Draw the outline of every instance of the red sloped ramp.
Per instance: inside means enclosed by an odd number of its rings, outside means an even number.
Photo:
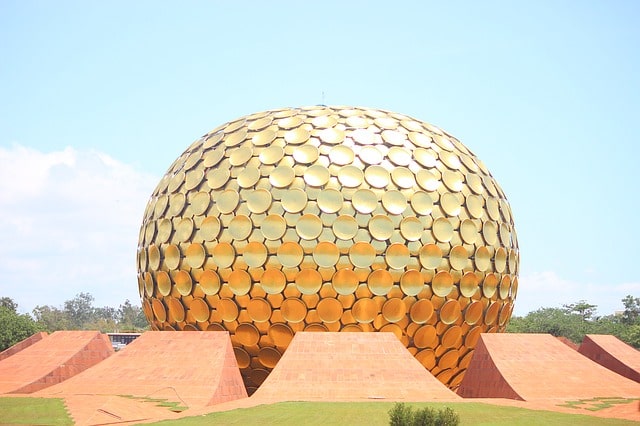
[[[518,399],[527,401],[545,399],[586,399],[598,397],[618,397],[637,398],[640,394],[640,384],[625,378],[595,363],[548,334],[528,334],[492,333],[481,334],[472,359],[458,390],[458,394],[466,398],[503,398]]]
[[[131,343],[108,359],[67,381],[42,391],[39,395],[61,396],[72,395],[130,395],[135,398],[163,398],[187,407],[200,407],[240,398],[247,396],[234,354],[228,332],[190,332],[150,331],[144,333]]]
[[[41,340],[48,335],[46,332],[38,332],[8,348],[1,352],[0,353],[0,361],[1,361],[15,354]]]
[[[275,401],[336,401],[374,399],[425,401],[443,400],[454,401],[460,399],[428,372],[406,349],[393,333],[297,332],[286,351],[274,369],[257,391],[253,394],[252,399],[263,399]]]
[[[640,351],[628,345],[612,335],[586,335],[583,340],[579,348],[579,352],[590,359],[622,376],[640,383]]]
[[[0,362],[0,394],[9,393],[31,393],[59,383],[72,377],[110,356],[114,351],[107,336],[97,331],[57,331],[43,338]]]

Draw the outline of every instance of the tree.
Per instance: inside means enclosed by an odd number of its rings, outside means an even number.
[[[14,310],[6,306],[0,306],[0,352],[29,337],[40,330],[38,326],[28,314],[19,314]]]
[[[577,343],[581,342],[585,333],[583,329],[583,319],[579,314],[567,312],[567,309],[557,308],[541,308],[528,314],[523,317],[513,317],[510,322],[507,328],[507,332],[518,333],[546,333],[557,337],[562,336],[567,338]]]
[[[65,312],[55,307],[46,305],[42,306],[38,305],[32,311],[34,317],[39,327],[43,330],[48,332],[52,332],[60,330],[65,330],[69,329],[69,320]]]
[[[75,330],[83,329],[86,325],[95,321],[95,308],[93,307],[94,297],[88,293],[80,293],[73,298],[73,299],[65,301],[64,306],[64,310],[68,318],[70,329]]]
[[[17,312],[17,309],[18,305],[12,298],[8,297],[4,297],[0,298],[0,307],[4,307],[14,312]]]
[[[118,310],[118,323],[120,330],[137,331],[144,329],[148,327],[148,323],[142,309],[138,306],[134,306],[128,299],[122,304],[121,304]]]
[[[580,300],[579,302],[571,304],[564,304],[563,306],[567,313],[576,313],[580,315],[583,321],[592,319],[597,309],[597,305],[593,305],[588,303],[584,300]]]
[[[622,323],[629,325],[636,324],[640,324],[640,298],[634,297],[628,294],[622,301],[624,306],[624,310],[622,316]]]

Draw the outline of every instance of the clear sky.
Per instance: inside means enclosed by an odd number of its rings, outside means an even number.
[[[97,306],[117,306],[126,299],[138,302],[135,254],[144,205],[163,173],[191,142],[226,121],[262,110],[318,104],[367,106],[399,112],[436,125],[453,134],[482,159],[507,194],[513,210],[521,254],[520,288],[514,313],[521,315],[540,307],[555,307],[584,299],[598,306],[601,316],[621,309],[624,295],[640,297],[638,147],[640,136],[640,2],[615,0],[459,1],[251,1],[60,1],[1,0],[0,11],[0,295],[14,298],[23,313],[43,304],[58,306],[83,290],[94,295]]]

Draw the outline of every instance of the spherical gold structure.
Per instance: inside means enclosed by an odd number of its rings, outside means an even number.
[[[222,125],[197,140],[173,163],[153,193],[145,211],[138,247],[139,288],[145,314],[155,330],[228,330],[249,393],[259,386],[276,364],[296,331],[394,332],[414,356],[442,382],[454,389],[460,383],[480,333],[504,331],[511,314],[517,291],[519,252],[511,211],[505,195],[481,161],[457,139],[437,127],[400,114],[367,108],[317,106],[274,110],[250,115]]]

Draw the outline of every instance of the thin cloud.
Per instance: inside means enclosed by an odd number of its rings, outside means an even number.
[[[103,153],[95,151],[81,151],[68,147],[61,151],[43,152],[14,143],[10,148],[0,148],[0,236],[0,267],[4,272],[1,295],[14,298],[21,311],[29,311],[38,304],[60,305],[80,292],[90,292],[96,299],[96,305],[116,306],[126,299],[137,301],[135,257],[138,233],[145,205],[158,178],[142,172]]]
[[[569,304],[584,300],[591,304],[597,305],[597,311],[599,315],[609,315],[624,309],[621,300],[627,295],[640,293],[640,283],[580,283],[562,277],[554,271],[546,271],[529,274],[520,277],[517,297],[514,311],[515,315],[522,315],[542,307],[561,307],[565,304]]]

